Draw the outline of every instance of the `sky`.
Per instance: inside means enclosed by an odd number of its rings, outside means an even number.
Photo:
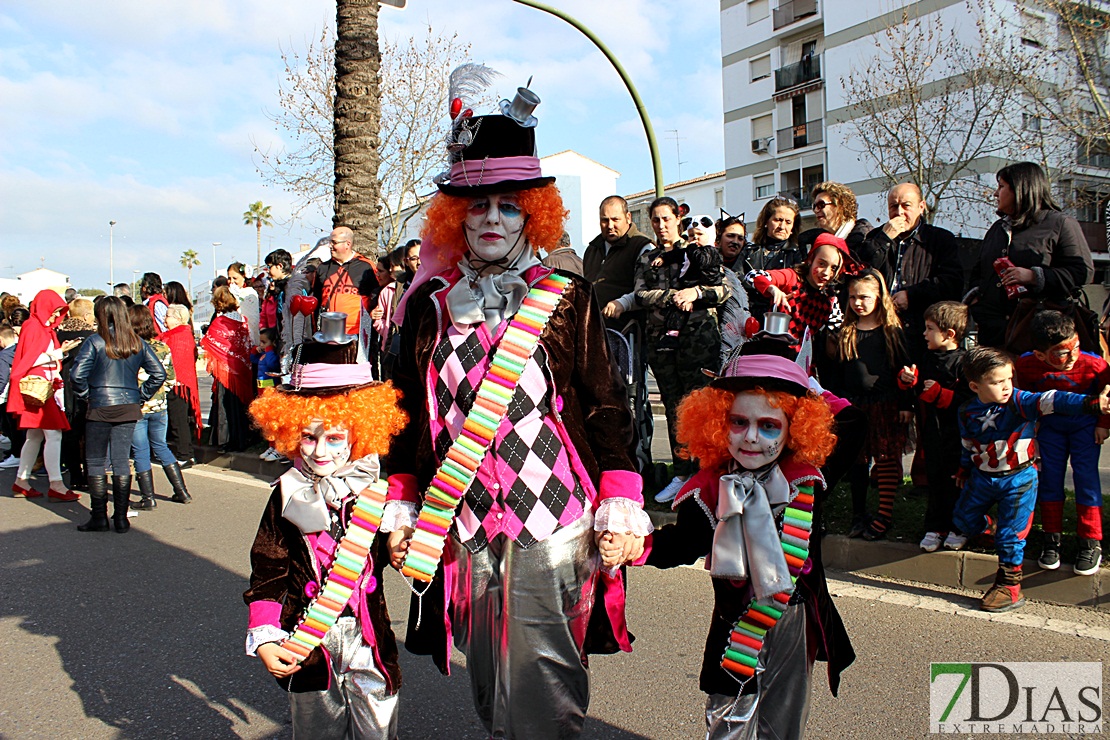
[[[41,266],[67,273],[76,288],[106,287],[112,266],[116,282],[130,282],[135,272],[156,271],[166,280],[187,281],[179,260],[186,249],[195,249],[202,264],[193,270],[194,284],[212,276],[214,242],[218,242],[215,264],[221,270],[234,260],[254,262],[257,232],[241,218],[250,203],[260,200],[271,206],[276,226],[262,230],[262,253],[314,241],[330,229],[330,213],[290,220],[291,196],[265,183],[255,168],[253,143],[280,145],[284,136],[266,116],[277,110],[278,88],[284,74],[281,49],[304,49],[326,24],[334,26],[335,4],[326,0],[57,0],[47,2],[0,2],[0,277],[13,277]],[[652,187],[650,154],[636,110],[617,73],[585,36],[559,18],[507,0],[409,0],[405,10],[381,7],[379,36],[395,40],[423,36],[429,23],[437,33],[458,32],[460,41],[471,44],[471,56],[504,74],[493,86],[498,97],[508,97],[532,75],[532,88],[541,98],[537,136],[540,156],[572,149],[620,172],[619,192],[629,193]],[[719,16],[718,3],[678,3],[650,0],[548,0],[592,29],[621,61],[643,98],[659,142],[666,183],[724,169]],[[680,172],[673,131],[677,129],[682,163]]]

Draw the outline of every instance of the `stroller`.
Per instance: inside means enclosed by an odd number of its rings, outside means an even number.
[[[628,401],[633,414],[635,451],[638,470],[643,476],[650,474],[658,478],[660,472],[653,468],[651,447],[654,424],[652,411],[647,388],[647,363],[642,324],[637,320],[630,320],[620,330],[607,328],[606,333],[611,360],[626,383]],[[665,475],[666,466],[662,465],[663,470]]]

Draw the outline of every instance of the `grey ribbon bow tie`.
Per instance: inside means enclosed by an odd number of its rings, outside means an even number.
[[[447,309],[453,323],[462,326],[483,323],[491,331],[507,317],[515,315],[530,289],[523,276],[528,269],[540,263],[526,244],[525,249],[504,272],[480,276],[464,259],[458,265],[464,276],[448,292],[446,298]]]
[[[304,533],[320,532],[330,529],[330,516],[329,509],[338,510],[347,499],[359,493],[378,479],[380,471],[379,456],[372,454],[346,465],[331,476],[313,479],[295,468],[289,470],[279,478],[282,501],[282,517],[294,524]]]
[[[709,572],[714,577],[751,581],[757,602],[769,604],[774,594],[792,590],[793,586],[771,506],[789,503],[790,487],[777,464],[762,481],[747,471],[721,476],[716,512],[718,520],[714,533]]]

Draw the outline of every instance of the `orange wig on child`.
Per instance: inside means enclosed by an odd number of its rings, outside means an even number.
[[[249,412],[263,437],[288,458],[298,455],[303,430],[318,419],[326,428],[342,427],[350,433],[352,461],[373,453],[383,455],[388,452],[391,439],[402,430],[408,420],[407,415],[398,408],[400,393],[388,382],[330,395],[305,395],[286,392],[273,388],[265,389],[259,397],[250,404]]]
[[[536,188],[525,189],[511,194],[527,218],[524,228],[524,236],[535,254],[541,248],[554,248],[562,236],[568,212],[555,185],[549,184]],[[449,195],[440,192],[433,197],[425,215],[425,226],[421,235],[422,239],[444,252],[443,259],[444,264],[454,264],[466,253],[468,246],[465,240],[463,228],[467,210],[473,198]]]
[[[733,458],[729,451],[729,413],[737,395],[736,391],[707,387],[691,392],[679,405],[676,413],[677,421],[676,437],[690,457],[696,458],[704,469],[724,469]],[[800,396],[782,391],[770,391],[757,387],[741,393],[757,393],[767,396],[770,405],[782,410],[790,422],[785,454],[790,456],[794,461],[820,467],[832,452],[836,443],[833,415],[826,402],[812,393]]]

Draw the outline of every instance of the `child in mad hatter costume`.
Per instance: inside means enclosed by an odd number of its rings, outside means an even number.
[[[379,579],[387,557],[385,534],[413,519],[399,504],[387,504],[387,485],[380,477],[379,454],[384,454],[407,419],[397,406],[398,394],[390,384],[373,382],[369,363],[344,364],[353,336],[344,334],[344,313],[323,315],[316,341],[296,349],[291,384],[264,390],[249,408],[255,423],[276,450],[296,460],[296,467],[282,475],[265,508],[252,549],[250,587],[243,596],[251,611],[246,646],[290,694],[294,738],[395,738],[400,680],[396,645]]]
[[[476,709],[491,736],[535,739],[577,737],[581,733],[590,693],[586,654],[632,649],[624,621],[624,590],[621,572],[601,572],[596,542],[601,539],[634,558],[651,526],[642,508],[641,481],[633,463],[631,416],[622,382],[610,363],[601,313],[586,280],[544,267],[536,251],[558,244],[567,212],[550,177],[543,177],[535,152],[534,123],[522,92],[514,103],[503,102],[504,116],[457,117],[452,138],[453,163],[427,210],[421,255],[423,264],[402,305],[401,348],[393,378],[411,421],[389,456],[390,482],[423,507],[412,540],[396,543],[393,556],[405,558],[403,573],[431,584],[413,614],[405,644],[413,652],[431,654],[442,671],[448,672],[451,639],[466,655]]]
[[[820,557],[820,511],[827,484],[820,468],[833,453],[837,442],[829,402],[811,391],[806,373],[790,359],[783,343],[766,338],[750,341],[709,387],[692,392],[678,407],[678,435],[702,469],[686,483],[674,502],[678,520],[649,536],[640,563],[666,568],[693,563],[703,555],[713,583],[714,605],[700,676],[700,687],[706,694],[707,738],[797,738],[803,734],[808,713],[813,658],[828,660],[829,684],[835,696],[841,671],[855,659],[846,631],[828,593]]]

